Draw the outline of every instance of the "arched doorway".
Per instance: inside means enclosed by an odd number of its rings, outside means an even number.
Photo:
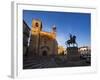
[[[42,56],[47,56],[47,51],[43,51],[42,54]]]
[[[47,46],[42,46],[41,49],[41,55],[44,56],[48,56],[49,54],[48,55],[49,51],[49,47]]]

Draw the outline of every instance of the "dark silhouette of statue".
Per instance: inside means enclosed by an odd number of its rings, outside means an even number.
[[[66,47],[71,47],[69,46],[73,45],[73,47],[78,46],[78,45],[76,41],[76,36],[71,34],[70,35],[69,37],[71,38],[64,43],[68,46]]]

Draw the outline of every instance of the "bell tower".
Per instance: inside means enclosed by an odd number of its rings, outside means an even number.
[[[36,19],[34,20],[33,18],[32,23],[32,35],[39,33],[42,29],[42,22],[40,20]]]
[[[40,38],[40,32],[42,29],[42,22],[41,21],[37,19],[33,19],[32,22],[31,34],[30,47],[30,51],[31,55],[38,55],[39,54],[38,49],[39,51]]]

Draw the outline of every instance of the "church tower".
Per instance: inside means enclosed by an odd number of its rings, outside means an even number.
[[[30,51],[32,52],[29,52],[33,54],[31,55],[38,55],[39,51],[38,53],[39,46],[40,42],[39,44],[40,40],[40,32],[42,29],[42,22],[41,21],[37,19],[33,19],[32,22],[31,34],[30,47]]]
[[[38,20],[34,19],[36,20],[33,19],[32,24],[32,35],[37,34],[42,30],[42,22],[41,21],[37,19]]]

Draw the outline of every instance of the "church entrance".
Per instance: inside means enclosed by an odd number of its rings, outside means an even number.
[[[42,46],[41,49],[41,55],[44,56],[48,56],[49,48],[48,46]]]
[[[42,56],[47,56],[47,51],[43,51],[42,54]]]

